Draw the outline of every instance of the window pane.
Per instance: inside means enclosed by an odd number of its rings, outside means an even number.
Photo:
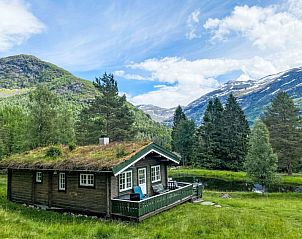
[[[60,173],[59,176],[59,189],[61,190],[65,190],[65,173]]]
[[[120,174],[119,177],[119,189],[120,191],[127,190],[132,188],[132,173],[130,170],[129,172],[125,172]]]
[[[36,182],[42,182],[42,172],[36,172]]]
[[[145,170],[144,169],[140,169],[138,172],[138,178],[139,184],[144,184],[145,182]]]

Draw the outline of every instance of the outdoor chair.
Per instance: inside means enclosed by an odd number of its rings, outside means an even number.
[[[141,200],[142,200],[148,197],[149,196],[145,194],[144,195],[140,186],[135,186],[133,189],[135,194],[139,194],[140,201]]]
[[[164,188],[163,184],[155,184],[157,185],[152,185],[152,188],[155,195],[156,195],[169,191],[169,190]]]
[[[252,191],[256,193],[263,194],[265,190],[264,186],[263,186],[259,184],[254,184],[254,186],[252,190]]]

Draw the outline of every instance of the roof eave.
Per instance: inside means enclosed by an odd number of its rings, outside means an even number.
[[[118,175],[122,172],[143,158],[147,155],[152,152],[158,153],[159,154],[176,164],[179,164],[180,162],[179,157],[174,154],[170,152],[162,147],[154,143],[148,145],[147,146],[138,152],[129,159],[117,165],[112,168],[112,171],[115,177],[116,176]]]

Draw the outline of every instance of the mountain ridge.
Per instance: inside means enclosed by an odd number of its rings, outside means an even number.
[[[295,104],[299,107],[301,116],[302,114],[302,67],[298,67],[263,77],[257,80],[241,81],[231,80],[224,84],[219,88],[200,97],[182,108],[187,116],[195,121],[198,125],[201,124],[204,112],[210,99],[217,97],[225,104],[228,95],[232,93],[236,96],[244,111],[250,124],[252,124],[262,113],[269,104],[277,92],[284,91],[288,93],[294,100]],[[173,112],[170,116],[166,115],[169,118],[161,123],[171,126],[173,114]]]
[[[28,99],[28,93],[36,88],[40,84],[47,85],[50,90],[58,95],[68,103],[74,110],[77,114],[81,109],[89,104],[99,93],[92,82],[75,76],[69,72],[51,63],[41,60],[35,56],[22,54],[20,55],[11,56],[0,58],[0,104],[9,104],[18,105],[22,107],[26,107]],[[128,106],[135,116],[135,121],[134,126],[138,133],[136,137],[138,139],[150,138],[151,140],[159,142],[166,142],[170,141],[170,130],[151,119],[149,115],[140,110],[127,101]]]
[[[211,99],[217,97],[224,103],[231,92],[237,97],[238,101],[243,109],[250,124],[252,124],[262,113],[270,103],[277,92],[283,91],[288,93],[293,98],[301,113],[302,109],[302,67],[295,68],[275,74],[266,76],[258,80],[245,82],[231,81],[225,84],[219,89],[209,93],[188,104],[184,109],[185,114],[190,118],[194,119],[199,125],[202,121],[202,118],[208,102]]]
[[[156,106],[149,104],[145,105],[137,105],[136,107],[144,112],[149,115],[154,120],[160,123],[161,123],[167,120],[173,115],[176,108],[177,107],[171,108],[164,108]]]

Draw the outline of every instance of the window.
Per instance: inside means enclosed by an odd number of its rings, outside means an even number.
[[[119,176],[119,190],[120,192],[125,191],[131,189],[132,189],[132,171],[128,171],[121,173]]]
[[[61,191],[65,191],[66,189],[66,174],[64,173],[59,173],[59,190]]]
[[[38,183],[42,183],[42,172],[36,172],[36,182]]]
[[[146,174],[146,169],[144,168],[140,168],[142,169],[138,169],[138,182],[139,186],[141,184],[145,184],[146,182],[146,176],[145,178]]]
[[[94,174],[80,174],[80,186],[94,187]]]
[[[151,166],[151,182],[154,183],[152,182],[157,182],[161,180],[160,165],[155,165],[157,166]]]

